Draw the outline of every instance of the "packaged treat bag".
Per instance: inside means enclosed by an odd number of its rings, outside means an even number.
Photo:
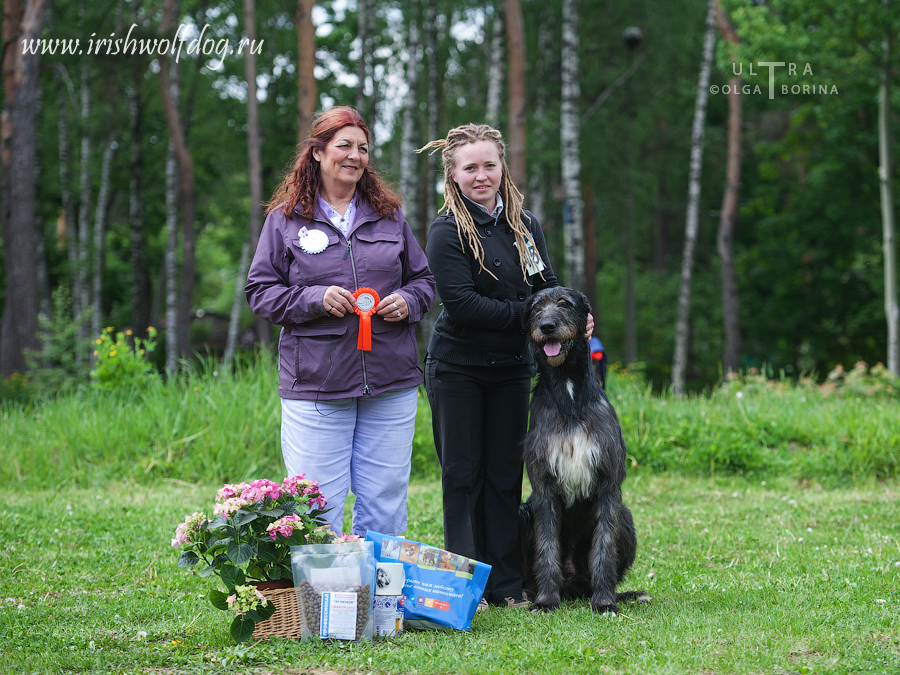
[[[292,572],[300,611],[302,637],[354,641],[372,638],[374,627],[374,587],[376,566],[372,541],[296,546],[291,547]]]
[[[403,604],[404,626],[409,628],[446,630],[451,629],[468,630],[484,591],[491,567],[487,564],[422,543],[402,538],[369,531],[365,541],[374,543],[374,554],[377,561],[383,563],[402,563],[405,576],[403,588]]]
[[[375,622],[374,631],[375,637],[393,637],[403,632],[404,620],[404,601],[403,588],[405,584],[405,572],[403,564],[398,562],[376,562],[375,600],[374,615]]]

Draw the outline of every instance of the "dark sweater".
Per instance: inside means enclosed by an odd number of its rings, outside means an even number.
[[[429,266],[435,278],[443,309],[435,325],[428,352],[432,357],[458,365],[497,366],[534,363],[522,319],[522,311],[526,300],[536,291],[559,285],[551,267],[542,230],[534,215],[525,210],[523,221],[527,224],[544,265],[543,274],[530,275],[527,283],[523,277],[513,231],[507,224],[505,207],[496,220],[485,212],[465,201],[474,221],[484,250],[484,266],[495,275],[495,279],[481,269],[464,235],[465,247],[461,246],[453,213],[443,214],[436,219],[429,233],[426,249]]]

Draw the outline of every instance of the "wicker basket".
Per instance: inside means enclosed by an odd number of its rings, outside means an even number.
[[[257,639],[273,637],[301,638],[301,618],[298,605],[297,588],[283,588],[262,591],[264,595],[275,607],[275,613],[267,620],[257,624],[252,636]]]

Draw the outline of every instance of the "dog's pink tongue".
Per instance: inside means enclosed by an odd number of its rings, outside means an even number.
[[[559,355],[561,348],[561,342],[548,342],[543,345],[543,350],[547,356],[552,357]]]

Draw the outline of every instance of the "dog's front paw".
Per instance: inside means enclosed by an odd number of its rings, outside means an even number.
[[[538,613],[551,612],[560,608],[560,601],[559,597],[550,597],[538,595],[532,603],[530,608],[533,613]]]
[[[591,603],[591,607],[594,612],[600,614],[610,614],[614,616],[618,614],[620,610],[618,606],[614,603],[610,604],[600,604],[593,601]]]

